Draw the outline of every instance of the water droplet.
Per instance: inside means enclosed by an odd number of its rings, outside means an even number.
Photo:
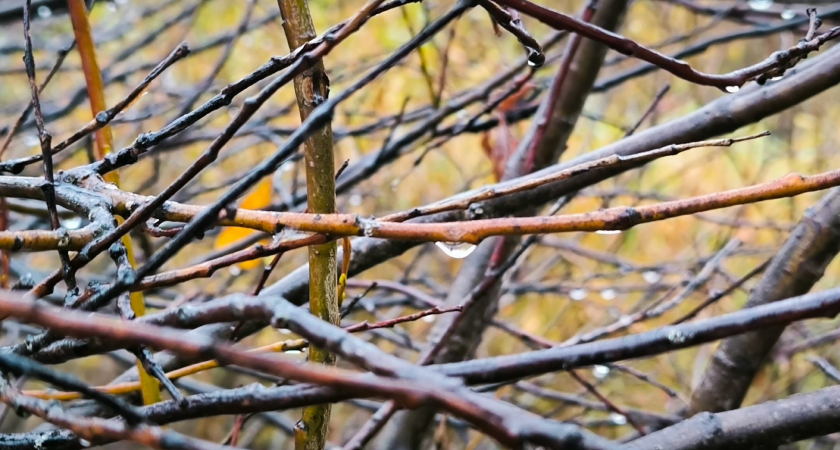
[[[52,11],[48,6],[44,5],[37,7],[37,13],[38,17],[43,18],[48,18],[52,16]]]
[[[584,299],[588,294],[588,292],[584,289],[574,289],[569,293],[570,298],[574,301],[580,301]]]
[[[423,318],[422,320],[429,323],[433,323],[435,320],[435,316],[433,315],[428,315],[424,317]]]
[[[24,144],[31,147],[31,146],[35,146],[39,144],[40,143],[39,138],[35,135],[33,135],[29,134],[31,135],[26,135],[24,139]]]
[[[758,11],[762,11],[767,10],[773,6],[773,0],[748,0],[748,6],[753,10]]]
[[[87,440],[83,439],[79,439],[79,444],[83,447],[89,447],[91,446],[91,442]]]
[[[362,204],[363,200],[362,196],[358,194],[352,194],[349,199],[349,203],[353,206],[359,206]]]
[[[241,268],[237,265],[233,265],[228,268],[230,275],[235,276],[239,276],[242,272]]]
[[[728,86],[724,89],[729,93],[735,93],[739,92],[740,88],[739,86]]]
[[[661,275],[659,272],[650,270],[652,271],[645,271],[643,274],[643,278],[647,283],[652,284],[656,283],[661,280]]]
[[[671,342],[675,344],[681,344],[685,342],[688,337],[678,329],[674,328],[669,331],[667,335],[667,339]]]
[[[631,325],[633,322],[633,318],[630,316],[624,315],[618,320],[619,324],[625,327]]]
[[[796,17],[796,12],[790,9],[785,9],[781,14],[781,18],[785,20],[790,20]]]
[[[435,242],[435,245],[441,249],[446,255],[456,259],[463,259],[470,255],[477,247],[473,244],[461,242],[460,243],[450,242]]]
[[[782,79],[784,77],[781,75],[779,76],[772,77],[768,80],[773,81],[778,81]]]
[[[289,354],[298,354],[303,353],[299,350],[295,350],[297,349],[293,350],[288,350],[284,353]]]
[[[284,162],[280,167],[281,171],[284,172],[289,172],[293,170],[294,168],[295,163],[291,160]]]
[[[609,289],[605,289],[600,292],[600,296],[606,301],[610,301],[616,298],[617,294],[617,293],[614,289],[608,288]]]
[[[624,415],[617,413],[612,413],[611,412],[610,417],[611,422],[617,425],[624,425],[627,423],[627,419]]]
[[[379,226],[371,220],[365,219],[360,221],[363,227],[363,232],[364,236],[368,237],[372,237],[374,235],[375,229]]]
[[[117,11],[117,7],[115,3],[111,2],[106,2],[106,8],[107,8],[109,12],[115,12]]]
[[[597,365],[593,367],[592,372],[593,376],[598,379],[602,379],[606,377],[610,372],[610,368],[606,366],[602,365]]]
[[[543,54],[536,51],[532,49],[529,49],[528,54],[527,62],[528,66],[536,68],[542,67],[545,61],[545,57]]]
[[[620,234],[621,232],[621,230],[598,230],[594,233],[604,235],[613,235]]]
[[[62,222],[62,226],[67,229],[70,230],[74,230],[80,228],[82,223],[82,219],[79,217],[72,217]]]
[[[282,328],[278,330],[281,334],[288,335],[293,333],[289,330],[284,328]]]

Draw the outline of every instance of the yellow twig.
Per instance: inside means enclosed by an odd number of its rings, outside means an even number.
[[[294,350],[301,350],[307,347],[308,343],[305,339],[297,339],[278,342],[254,349],[248,351],[257,353],[278,352],[282,352]],[[209,360],[184,367],[167,373],[166,378],[173,380],[194,374],[221,366],[216,360]],[[23,391],[23,395],[50,400],[67,401],[83,398],[79,392],[39,390],[31,390],[29,391]],[[101,392],[114,395],[131,393],[141,389],[141,384],[138,380],[134,382],[127,382],[102,386],[98,386],[93,388]],[[158,383],[157,380],[152,379],[153,383]]]
[[[96,57],[95,48],[84,0],[68,0],[68,6],[88,91],[89,100],[93,117],[107,109],[104,90],[104,84]],[[144,404],[153,404],[161,401],[160,389],[156,380],[146,373],[139,361],[137,365],[141,384]],[[113,138],[110,126],[107,125],[95,132],[96,151],[95,155],[97,159],[102,159],[113,149]],[[130,297],[131,307],[137,317],[143,316],[145,312],[145,302],[142,292],[131,292]],[[126,249],[129,262],[132,268],[136,267],[132,243],[129,235],[124,235],[122,242]],[[105,175],[105,180],[119,186],[119,180],[117,172],[111,172]]]
[[[342,305],[346,295],[346,287],[349,271],[352,249],[351,241],[349,237],[346,237],[342,239],[343,254],[342,263],[342,269],[338,284],[337,295],[339,308]]]

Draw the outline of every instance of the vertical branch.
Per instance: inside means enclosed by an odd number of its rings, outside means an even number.
[[[0,251],[0,289],[9,289],[10,273],[10,258],[9,253],[5,250]],[[5,197],[0,197],[0,231],[4,231],[8,230],[9,224],[9,210],[7,201]]]
[[[83,0],[67,0],[69,12],[86,82],[90,105],[93,117],[97,118],[99,114],[107,110],[105,99],[103,79],[96,58],[95,47],[85,4]],[[138,359],[137,365],[144,404],[152,404],[161,401],[159,384],[144,369]],[[102,159],[113,149],[113,138],[110,125],[106,125],[95,132],[95,155],[97,159]],[[131,292],[130,297],[131,308],[137,317],[145,316],[145,300],[142,292]],[[134,253],[130,236],[127,234],[122,237],[122,242],[126,249],[127,257],[132,269],[136,268]],[[106,180],[118,186],[119,180],[117,172],[111,172],[105,175]]]
[[[308,208],[311,213],[334,213],[336,208],[335,193],[335,168],[331,127],[329,123],[313,134],[304,142],[305,168],[306,172]],[[339,310],[337,298],[336,243],[332,241],[326,244],[309,246],[310,278],[310,306],[312,314],[334,325],[339,323]],[[305,121],[316,107],[325,101],[329,94],[329,81],[321,60],[293,79],[301,121]],[[278,0],[285,33],[290,49],[298,48],[317,36],[306,0]],[[295,429],[295,450],[319,450],[324,448],[327,438],[331,408],[328,404],[308,407],[304,409],[302,420]],[[335,365],[335,356],[327,350],[311,346],[309,352],[309,361],[331,365]]]
[[[47,131],[39,100],[39,90],[35,78],[35,68],[30,31],[30,17],[31,1],[27,0],[25,4],[23,18],[25,47],[24,62],[31,93],[31,102],[34,111],[41,149],[43,157],[44,177],[46,182],[43,187],[51,228],[57,230],[61,227],[57,213],[53,164],[51,154],[52,137]],[[68,252],[60,248],[58,252],[62,264],[65,280],[69,290],[75,289],[75,281],[70,269],[70,261]]]
[[[773,260],[762,278],[753,290],[745,307],[750,308],[807,293],[823,275],[826,268],[840,250],[840,190],[833,189],[801,219]],[[709,362],[701,381],[692,394],[691,413],[724,411],[739,408],[754,378],[784,330],[784,325],[735,336],[722,341]]]

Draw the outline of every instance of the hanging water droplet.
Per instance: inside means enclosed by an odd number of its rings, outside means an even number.
[[[610,417],[611,422],[617,425],[624,425],[627,423],[627,419],[624,415],[617,413],[612,413],[611,412]]]
[[[643,274],[643,278],[647,283],[652,284],[656,283],[661,280],[661,275],[659,272],[650,270],[652,271],[645,271]]]
[[[790,20],[796,17],[796,12],[790,9],[785,9],[781,14],[781,18],[785,20]]]
[[[295,163],[293,161],[289,160],[281,164],[280,168],[282,172],[289,172],[293,170],[294,168]]]
[[[477,247],[473,244],[462,242],[457,243],[453,242],[435,242],[435,245],[441,249],[446,255],[456,259],[463,259],[470,255]]]
[[[527,62],[528,66],[537,68],[542,67],[545,61],[545,57],[544,54],[538,52],[532,49],[529,49],[528,54]]]
[[[617,293],[614,289],[608,288],[609,289],[605,289],[600,292],[600,296],[606,301],[610,301],[616,298],[617,294]]]
[[[773,77],[772,77],[768,80],[771,81],[778,81],[782,79],[784,77],[781,75]]]
[[[767,10],[773,6],[773,0],[748,0],[748,6],[753,10],[758,11],[762,11]]]
[[[740,88],[739,86],[728,86],[724,89],[729,93],[735,93],[739,92]]]
[[[358,194],[352,194],[349,199],[349,203],[353,206],[359,206],[362,204],[363,200],[362,196]]]
[[[428,315],[424,317],[423,318],[422,320],[429,323],[433,323],[435,320],[435,316],[433,315]]]
[[[588,293],[585,289],[581,289],[579,288],[577,289],[573,289],[569,294],[570,298],[574,301],[580,301],[584,299],[588,294]]]
[[[228,268],[229,273],[233,276],[237,276],[241,275],[242,271],[240,267],[237,265],[233,265]]]
[[[73,217],[63,221],[62,224],[63,227],[69,230],[74,230],[80,228],[82,223],[82,219],[79,217]]]
[[[31,135],[26,135],[24,139],[24,144],[31,147],[31,146],[35,146],[39,144],[40,143],[39,138],[35,135],[33,135],[29,134]]]
[[[91,446],[91,442],[87,440],[83,439],[79,439],[79,445],[81,445],[83,447],[89,447]]]
[[[619,324],[625,327],[631,325],[633,322],[633,318],[630,316],[624,315],[618,320]]]
[[[48,18],[52,16],[52,11],[48,6],[44,5],[37,7],[37,15],[41,18]]]
[[[298,354],[303,353],[299,350],[295,350],[297,349],[293,350],[288,350],[284,353],[289,354]]]
[[[620,234],[621,232],[621,230],[598,230],[594,233],[604,235],[613,235]]]
[[[281,334],[288,335],[293,333],[289,330],[284,328],[282,328],[278,330]]]
[[[597,365],[593,367],[592,373],[594,377],[598,379],[602,379],[606,377],[610,372],[610,368],[606,366],[602,365]]]

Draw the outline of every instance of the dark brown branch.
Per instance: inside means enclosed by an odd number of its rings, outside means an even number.
[[[703,73],[696,70],[683,61],[676,60],[654,50],[645,47],[631,40],[593,25],[580,21],[561,13],[548,9],[525,0],[496,0],[502,4],[507,5],[535,18],[556,29],[573,32],[602,43],[619,52],[648,62],[692,83],[716,87],[727,92],[737,92],[743,85],[752,80],[756,80],[761,84],[769,77],[781,76],[784,72],[810,53],[817,50],[826,42],[840,36],[840,27],[831,30],[812,39],[801,42],[796,46],[784,51],[775,53],[765,60],[752,66],[721,75]],[[809,37],[813,33],[809,30]]]
[[[804,216],[776,256],[751,294],[745,308],[751,308],[808,292],[822,276],[826,267],[835,257],[840,249],[840,190],[834,189]],[[785,327],[776,327],[754,333],[750,333],[724,340],[713,356],[692,396],[692,411],[696,413],[703,411],[717,412],[737,408],[746,394],[753,379]]]

